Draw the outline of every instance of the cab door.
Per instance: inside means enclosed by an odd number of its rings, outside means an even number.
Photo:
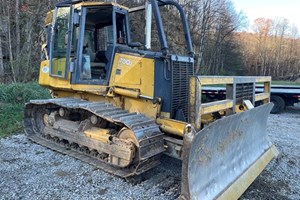
[[[74,37],[76,42],[74,44],[77,48],[76,55],[76,59],[74,62],[74,72],[72,78],[72,83],[75,84],[101,85],[108,86],[111,74],[112,66],[116,49],[119,46],[127,46],[129,33],[127,24],[126,23],[127,19],[125,14],[120,13],[116,7],[112,6],[93,6],[89,7],[82,7],[74,11],[79,13],[80,19],[80,23],[78,27],[74,27]]]
[[[70,47],[72,35],[72,32],[70,28],[72,24],[72,6],[67,6],[65,7],[56,7],[54,14],[51,37],[49,57],[50,57],[50,76],[55,77],[61,79],[69,79],[68,71],[70,63]]]
[[[114,35],[113,11],[113,7],[101,6],[102,7],[96,6],[98,7],[82,7],[74,12],[78,12],[80,17],[80,23],[78,27],[74,27],[73,31],[75,40],[74,41],[74,46],[76,46],[76,59],[74,59],[74,69],[72,79],[72,84],[106,85],[108,85],[109,76],[111,65],[111,58],[114,53],[115,42]]]

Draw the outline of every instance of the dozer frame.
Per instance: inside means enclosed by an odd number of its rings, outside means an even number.
[[[272,107],[270,103],[270,77],[234,77],[194,76],[194,55],[188,23],[182,7],[177,2],[170,0],[149,0],[145,6],[129,9],[114,3],[75,1],[58,2],[55,9],[47,14],[45,22],[47,41],[43,46],[43,50],[45,59],[41,62],[39,80],[39,84],[50,89],[53,99],[31,101],[25,106],[24,119],[25,131],[31,140],[47,147],[82,160],[121,177],[127,177],[141,174],[159,164],[161,155],[164,154],[182,160],[182,174],[181,199],[237,199],[248,187],[278,152],[268,139],[266,132],[267,117]],[[159,7],[167,5],[175,6],[179,12],[186,43],[186,55],[170,54]],[[142,44],[132,41],[129,20],[129,13],[134,13],[145,10],[146,21],[144,50],[140,50]],[[202,94],[201,86],[217,84],[226,85],[226,100],[208,102]],[[161,52],[151,51],[151,28],[152,10],[155,20]],[[255,83],[264,83],[263,93],[255,94]]]

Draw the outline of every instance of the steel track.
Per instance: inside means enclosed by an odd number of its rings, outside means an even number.
[[[56,151],[73,157],[88,163],[107,172],[114,174],[121,177],[127,177],[140,174],[156,166],[160,163],[160,156],[164,150],[163,145],[163,136],[154,120],[152,120],[143,115],[135,113],[130,113],[114,106],[112,104],[100,102],[91,102],[79,99],[71,98],[59,98],[57,99],[37,100],[33,100],[25,106],[24,117],[24,121],[25,131],[29,139],[43,146],[47,147]],[[46,110],[56,110],[61,107],[69,109],[83,110],[99,117],[119,126],[129,128],[134,131],[136,137],[139,143],[138,146],[138,162],[135,162],[134,165],[124,168],[116,167],[111,165],[104,160],[102,160],[94,156],[87,152],[83,152],[79,149],[70,148],[70,145],[64,144],[58,142],[65,138],[60,138],[56,141],[45,135],[40,130],[39,123],[37,122],[42,116],[42,112]]]

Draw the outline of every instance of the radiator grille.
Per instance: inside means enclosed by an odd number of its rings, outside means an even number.
[[[248,100],[253,101],[254,94],[253,90],[254,92],[254,84],[252,83],[240,83],[236,85],[236,103],[242,103],[243,100]]]
[[[188,109],[189,87],[189,77],[193,75],[194,75],[194,71],[193,62],[172,61],[172,95],[171,104],[172,114],[172,118],[175,118],[177,110],[178,111],[180,111],[182,116],[180,120],[186,121],[187,123],[188,119]]]

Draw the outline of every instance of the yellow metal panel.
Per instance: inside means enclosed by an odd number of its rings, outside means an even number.
[[[204,114],[206,115],[202,115],[201,118],[201,123],[206,124],[208,124],[216,120],[214,118],[212,115],[213,114]]]
[[[159,113],[160,109],[160,106],[157,104],[153,104],[152,101],[148,100],[141,99],[125,98],[124,101],[124,109],[129,111],[130,112],[134,112],[141,113],[152,119],[156,119],[157,113]]]
[[[114,92],[123,96],[125,96],[135,98],[139,98],[140,93],[136,91],[132,90],[125,89],[119,88],[114,88],[113,90]]]
[[[198,80],[196,77],[192,76],[189,81],[189,114],[189,122],[194,126],[196,130],[200,130],[201,124],[201,115],[199,115],[198,108],[199,110],[199,106],[201,103],[201,91],[199,93],[199,89],[201,90],[201,88]]]
[[[49,60],[46,60],[42,61],[40,65],[39,78],[39,84],[43,86],[48,86],[50,81],[50,77],[49,75],[50,69],[49,65],[50,66]]]
[[[235,113],[238,113],[246,111],[248,109],[242,104],[237,104],[235,107]]]
[[[69,80],[62,79],[53,77],[50,77],[49,80],[49,84],[43,86],[49,87],[47,88],[53,89],[58,92],[60,90],[68,93],[68,96],[73,96],[72,93],[78,93],[82,95],[84,95],[86,92],[87,96],[89,94],[103,95],[102,96],[106,94],[107,87],[106,86],[96,85],[87,85],[79,84],[71,85]]]
[[[233,79],[235,78],[232,77],[198,77],[199,81],[201,85],[219,84],[231,84],[233,83]]]
[[[267,165],[273,158],[278,156],[278,152],[275,146],[274,145],[269,149],[253,164],[244,172],[242,176],[241,176],[228,188],[216,199],[221,200],[238,199],[250,185],[256,178],[264,169]]]
[[[66,65],[66,58],[62,58],[56,59],[58,58],[53,58],[52,61],[52,74],[58,75],[62,77],[65,77]]]
[[[71,85],[70,83],[70,88],[73,90],[83,92],[94,93],[92,94],[102,95],[106,94],[107,88],[107,86],[97,85],[89,85],[79,84]]]
[[[39,84],[45,87],[51,88],[52,89],[56,89],[74,91],[92,93],[94,94],[101,95],[105,94],[107,90],[107,86],[95,85],[87,85],[79,84],[71,85],[70,82],[70,78],[71,76],[69,72],[68,77],[67,79],[55,77],[50,76],[50,65],[49,60],[45,60],[41,62],[40,67],[39,80]],[[73,96],[72,93],[68,93],[68,96]]]
[[[263,100],[264,104],[271,102],[270,101],[270,96],[271,82],[271,77],[269,77],[270,79],[270,81],[266,82],[264,82],[264,93],[269,93],[269,97],[265,99],[264,98],[264,102]]]
[[[127,10],[129,10],[129,8],[115,3],[107,2],[81,2],[83,3],[79,3],[75,5],[75,9],[76,8],[83,6],[114,6]]]
[[[133,89],[139,89],[141,94],[146,96],[153,97],[154,93],[154,59],[145,58],[137,56],[122,54],[117,53],[115,56],[111,74],[110,81],[110,86],[116,86]]]
[[[141,113],[152,119],[156,119],[157,115],[160,111],[160,105],[158,104],[153,104],[152,101],[143,99],[123,98],[113,98],[102,96],[98,96],[100,95],[84,92],[77,92],[71,91],[65,90],[67,91],[59,90],[53,90],[54,96],[57,97],[63,98],[64,97],[72,97],[81,98],[90,101],[94,101],[107,102],[111,103],[115,106],[117,106],[129,111],[130,112],[134,112]]]
[[[56,88],[69,89],[71,88],[70,81],[70,74],[68,74],[68,79],[66,79],[55,77],[51,77],[50,75],[49,82],[49,86],[52,88]]]
[[[260,94],[256,94],[255,97],[255,101],[258,101],[268,99],[270,98],[270,93],[258,93]]]
[[[156,121],[160,126],[162,130],[168,133],[176,135],[183,137],[185,130],[185,129],[188,124],[184,122],[170,119],[166,119],[158,118]]]
[[[221,100],[223,101],[219,101],[208,103],[202,104],[201,107],[201,114],[207,114],[220,111],[223,110],[228,109],[233,107],[233,101],[231,100]]]
[[[256,82],[271,82],[271,77],[269,76],[258,76],[254,78],[256,79]]]
[[[40,66],[39,83],[40,84],[46,87],[55,88],[63,88],[61,89],[67,88],[65,89],[70,88],[70,74],[68,74],[68,78],[67,79],[55,77],[50,76],[50,65],[49,60],[44,60],[46,61],[42,61]]]
[[[98,140],[104,143],[108,143],[110,142],[109,137],[110,137],[109,130],[105,129],[98,128],[96,127],[92,127],[92,128],[85,131],[84,130],[84,134],[87,135],[85,136],[96,140]]]
[[[122,55],[120,56],[116,56],[116,58],[117,64],[116,62],[117,67],[115,75],[115,81],[114,79],[115,84],[120,84],[125,86],[128,85],[141,85],[141,73],[142,63],[142,59],[141,57],[137,57],[126,55]]]
[[[53,95],[57,98],[71,97],[84,99],[90,101],[99,101],[103,102],[114,103],[113,99],[111,98],[106,98],[105,96],[101,95],[101,96],[97,94],[90,92],[83,92],[79,91],[79,92],[71,90],[69,90],[63,89],[65,90],[59,89],[52,89],[52,91]],[[118,104],[119,108],[120,107],[119,105],[121,104]]]

